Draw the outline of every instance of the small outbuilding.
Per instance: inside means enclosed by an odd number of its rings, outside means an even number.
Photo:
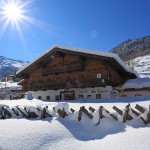
[[[150,78],[136,78],[134,79],[130,79],[125,82],[122,87],[122,90],[120,90],[119,95],[119,96],[124,97],[128,97],[143,96],[150,96]]]

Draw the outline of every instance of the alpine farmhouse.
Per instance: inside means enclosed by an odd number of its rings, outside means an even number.
[[[112,53],[101,52],[97,52],[90,50],[86,50],[67,47],[57,46],[50,49],[27,65],[16,73],[16,76],[23,79],[19,83],[23,88],[24,91],[29,91],[32,93],[33,97],[44,100],[74,100],[91,98],[98,99],[104,98],[108,98],[112,96],[114,87],[122,86],[127,80],[137,78],[136,73],[128,67],[126,65],[116,54]]]

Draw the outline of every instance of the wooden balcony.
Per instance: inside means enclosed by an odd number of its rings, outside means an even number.
[[[104,79],[81,79],[77,82],[76,86],[79,87],[83,88],[84,87],[92,87],[103,86],[107,86],[109,84],[108,80]]]
[[[43,90],[53,90],[60,89],[73,88],[77,88],[92,87],[99,87],[104,86],[102,87],[109,85],[109,82],[107,80],[101,79],[81,79],[79,80],[73,81],[69,81],[57,83],[56,81],[56,83],[52,83],[51,81],[51,83],[39,84],[35,84],[23,86],[23,90],[28,91]]]
[[[49,68],[43,69],[43,73],[44,75],[49,74],[62,73],[63,72],[78,71],[83,70],[84,66],[83,64],[74,64],[70,65],[67,65],[53,68]]]

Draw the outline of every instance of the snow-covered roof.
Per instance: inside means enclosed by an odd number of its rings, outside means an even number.
[[[128,72],[135,74],[138,78],[139,77],[138,73],[132,69],[127,66],[119,57],[117,54],[108,52],[103,52],[92,50],[82,49],[69,47],[61,46],[57,46],[53,47],[49,49],[41,55],[25,66],[16,72],[16,74],[18,74],[22,71],[27,68],[32,64],[47,54],[51,51],[56,48],[65,50],[74,52],[78,52],[81,53],[94,55],[106,57],[113,58]]]
[[[18,90],[22,89],[22,86],[17,84],[19,83],[17,82],[0,82],[0,89],[8,88],[12,90]]]
[[[134,79],[131,79],[125,82],[123,86],[123,89],[131,89],[132,88],[137,89],[142,88],[146,88],[150,87],[150,78],[138,78]]]

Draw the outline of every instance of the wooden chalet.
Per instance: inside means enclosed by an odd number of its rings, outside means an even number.
[[[125,65],[122,61],[116,54],[112,53],[98,52],[78,49],[58,46],[52,48],[47,51],[42,55],[16,73],[16,76],[23,79],[19,84],[22,85],[24,91],[31,91],[35,98],[51,100],[69,99],[70,100],[82,98],[98,98],[105,97],[109,96],[110,87],[115,87],[121,85],[129,79],[133,79],[137,77],[136,73]],[[103,91],[107,91],[106,95],[102,96]]]

